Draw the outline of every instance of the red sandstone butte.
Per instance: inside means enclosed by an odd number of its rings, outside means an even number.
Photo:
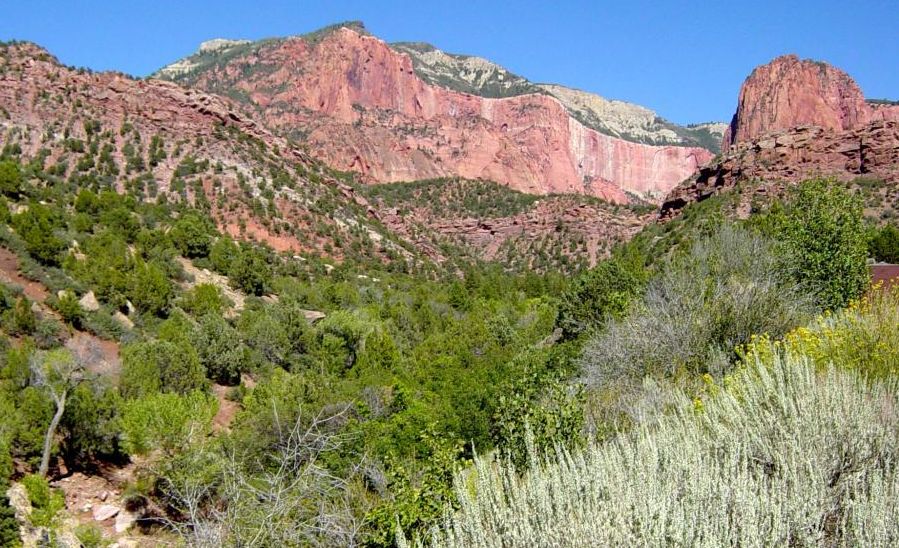
[[[825,63],[811,60],[801,60],[795,55],[785,55],[756,68],[743,84],[739,96],[737,110],[725,135],[722,150],[727,151],[736,143],[750,141],[770,132],[808,125],[839,131],[849,131],[878,120],[888,120],[899,121],[899,105],[875,105],[867,103],[859,87],[851,77],[841,70]]]
[[[744,83],[740,91],[737,111],[724,139],[722,154],[703,167],[690,179],[671,191],[663,202],[660,212],[661,219],[673,218],[689,203],[700,201],[747,181],[747,186],[742,192],[744,201],[749,194],[778,194],[791,184],[816,176],[827,176],[843,181],[864,177],[881,180],[888,185],[899,185],[899,105],[867,103],[858,86],[845,72],[824,63],[800,59],[788,54],[756,68]]]
[[[495,99],[462,93],[426,83],[415,74],[410,56],[396,51],[377,38],[343,27],[315,43],[296,37],[277,41],[202,73],[194,84],[208,90],[232,89],[248,97],[257,114],[267,126],[289,135],[301,135],[312,153],[336,169],[359,171],[369,182],[393,182],[449,176],[492,180],[531,194],[584,193],[619,202],[628,201],[628,192],[658,199],[708,161],[713,155],[703,148],[643,145],[604,135],[586,127],[570,116],[560,101],[542,93]]]

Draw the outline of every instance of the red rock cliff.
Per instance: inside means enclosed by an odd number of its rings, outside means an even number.
[[[391,182],[449,176],[494,180],[521,191],[539,194],[561,192],[590,194],[616,201],[626,201],[628,192],[658,199],[713,157],[703,148],[643,145],[603,135],[576,122],[556,99],[542,93],[497,99],[480,97],[427,84],[414,73],[411,59],[378,39],[344,27],[313,43],[300,37],[277,41],[204,71],[192,82],[205,89],[243,95],[269,127],[304,138],[313,154],[338,169],[358,171],[372,182]]]
[[[747,142],[769,133],[798,126],[809,125],[839,131],[847,131],[859,128],[874,120],[899,120],[899,107],[867,104],[861,90],[851,77],[841,70],[825,63],[809,60],[800,60],[796,55],[785,55],[755,69],[742,85],[739,96],[737,109],[723,143],[722,150],[727,151],[736,143]]]

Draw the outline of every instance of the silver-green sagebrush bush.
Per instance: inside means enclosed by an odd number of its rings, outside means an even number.
[[[808,320],[816,307],[805,290],[790,277],[770,240],[733,225],[725,225],[715,233],[695,242],[686,254],[674,261],[649,283],[643,299],[627,316],[611,322],[586,344],[582,360],[584,380],[588,387],[606,390],[618,385],[626,393],[639,392],[639,386],[645,376],[669,378],[678,374],[725,373],[736,356],[733,349],[749,342],[754,334],[768,333],[776,337]]]
[[[773,356],[764,363],[757,360],[736,371],[706,402],[691,402],[681,394],[675,410],[651,426],[640,426],[605,443],[594,443],[581,452],[558,451],[523,474],[496,458],[479,458],[473,470],[456,480],[460,509],[447,515],[428,538],[416,540],[419,545],[439,547],[636,546],[887,546],[899,543],[899,476],[896,469],[899,452],[899,405],[894,383],[868,381],[856,372],[834,367],[818,368],[802,356]]]

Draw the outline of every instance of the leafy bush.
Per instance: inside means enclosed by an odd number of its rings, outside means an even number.
[[[80,327],[84,316],[84,312],[80,305],[78,300],[74,293],[67,291],[51,302],[64,321],[76,327]]]
[[[145,455],[158,448],[168,457],[187,449],[192,444],[203,440],[211,431],[212,420],[219,408],[214,397],[199,391],[195,391],[183,395],[168,393],[149,394],[125,404],[122,417],[123,445],[128,453],[134,455]]]
[[[18,163],[10,160],[0,161],[0,193],[11,196],[15,196],[21,191],[22,177]]]
[[[613,322],[586,344],[582,360],[585,381],[594,388],[606,388],[615,384],[634,385],[647,376],[673,376],[681,372],[691,374],[724,373],[736,357],[735,348],[750,341],[752,334],[767,333],[778,336],[805,322],[814,308],[811,300],[782,267],[772,243],[735,226],[726,225],[713,235],[697,241],[685,255],[676,260],[649,283],[644,299],[627,317]]]
[[[188,258],[206,257],[209,253],[212,240],[210,233],[211,229],[207,220],[195,213],[190,213],[184,215],[175,222],[169,234],[173,242],[183,255]]]
[[[241,371],[247,366],[247,349],[240,341],[240,334],[223,318],[217,314],[211,313],[202,317],[193,331],[191,337],[192,344],[196,349],[199,360],[205,369],[208,378],[218,383],[226,385],[234,385],[239,383]]]
[[[255,249],[244,247],[240,252],[238,256],[232,261],[228,271],[228,275],[232,286],[250,295],[262,295],[267,290],[271,280],[270,268],[264,257]]]
[[[559,318],[557,323],[566,337],[572,338],[588,330],[602,325],[607,319],[621,317],[642,288],[642,272],[636,272],[633,266],[624,264],[622,260],[608,260],[599,264],[577,278],[563,296],[559,308]]]
[[[834,180],[817,179],[801,183],[790,197],[780,219],[774,219],[780,225],[775,235],[785,244],[787,260],[796,280],[817,291],[821,305],[828,309],[834,310],[844,306],[851,300],[859,297],[869,282],[869,273],[866,266],[867,250],[867,240],[863,222],[862,205],[860,200]]]
[[[797,328],[786,334],[782,340],[774,340],[767,334],[755,338],[741,350],[744,361],[762,360],[767,362],[776,352],[784,352],[792,356],[803,356],[820,367],[825,367],[832,363],[844,368],[851,369],[866,377],[887,378],[899,375],[899,285],[887,290],[875,290],[859,301],[852,302],[848,308],[834,313],[828,313],[819,317],[809,325]]]
[[[899,228],[888,224],[881,228],[875,230],[873,235],[869,242],[869,253],[876,261],[891,263],[899,263]]]
[[[473,471],[459,476],[455,489],[461,508],[433,530],[429,545],[443,547],[516,546],[693,546],[813,546],[828,545],[888,546],[899,536],[895,500],[899,493],[899,472],[893,464],[899,456],[899,431],[895,429],[899,399],[892,385],[870,384],[853,372],[831,367],[818,370],[804,358],[775,356],[769,365],[753,362],[729,378],[726,387],[698,405],[681,396],[674,412],[653,428],[640,429],[606,443],[595,443],[582,452],[560,451],[542,463],[535,457],[530,469],[521,476],[507,461],[479,458]]]
[[[31,523],[36,527],[51,527],[59,512],[65,508],[65,502],[63,494],[55,489],[51,489],[46,479],[33,473],[22,478],[21,482],[28,494],[32,507],[32,512],[30,516]]]
[[[7,495],[7,486],[5,482],[0,482],[0,546],[16,546],[20,540],[19,528],[19,524],[15,517],[15,510],[11,507],[9,499]]]
[[[134,343],[123,348],[122,353],[123,368],[120,387],[123,397],[131,399],[148,395],[161,391],[185,394],[206,387],[206,378],[196,352],[189,344],[177,344],[169,341],[154,340]]]
[[[207,314],[213,314],[220,315],[230,306],[229,301],[218,287],[214,284],[202,283],[195,286],[189,291],[185,292],[181,298],[180,304],[183,309],[197,317],[201,317]]]
[[[43,264],[54,266],[59,264],[62,252],[66,249],[66,243],[55,234],[55,229],[61,225],[61,220],[47,207],[32,201],[28,209],[13,216],[12,225],[25,242],[28,253]]]
[[[90,523],[91,524],[82,524],[77,526],[74,531],[76,537],[81,544],[83,548],[101,548],[110,544],[109,542],[104,539],[102,530],[98,525]]]

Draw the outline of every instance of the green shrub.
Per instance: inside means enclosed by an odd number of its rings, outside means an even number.
[[[592,443],[585,451],[563,451],[541,463],[535,455],[533,465],[522,475],[509,463],[488,457],[478,459],[473,470],[458,477],[455,490],[460,510],[446,513],[445,521],[436,527],[428,545],[442,548],[493,546],[515,547],[546,546],[890,546],[899,535],[895,501],[899,493],[899,472],[893,464],[899,456],[899,432],[895,427],[899,402],[893,385],[869,384],[853,372],[830,367],[819,371],[803,358],[775,357],[769,365],[754,363],[732,376],[724,389],[696,404],[675,394],[676,408],[653,428],[641,428],[606,443]]]
[[[211,229],[207,220],[196,213],[188,213],[179,218],[173,225],[169,235],[175,245],[184,256],[190,258],[205,257],[209,254],[212,241],[210,233]]]
[[[634,273],[635,268],[615,259],[602,262],[577,278],[563,296],[559,308],[559,318],[557,323],[567,338],[572,338],[592,328],[600,327],[608,318],[619,318],[625,313],[630,304],[640,293],[643,283],[641,272]]]
[[[192,331],[191,340],[193,345],[197,350],[199,360],[205,369],[207,377],[217,383],[231,386],[240,383],[240,373],[247,367],[247,349],[240,341],[240,333],[236,330],[222,317],[214,313],[210,313],[200,319],[196,328]]]
[[[817,179],[801,183],[790,196],[778,224],[777,237],[784,243],[787,262],[797,280],[817,292],[821,305],[828,309],[834,310],[844,306],[851,300],[859,297],[869,283],[869,273],[866,265],[867,251],[867,242],[861,201],[836,181],[825,179]]]
[[[66,291],[52,303],[64,321],[76,327],[80,327],[84,314],[84,312],[80,305],[77,297],[71,291]]]
[[[814,308],[812,300],[784,269],[772,243],[735,226],[726,225],[711,236],[698,240],[687,253],[670,264],[650,282],[643,300],[625,318],[611,323],[586,344],[582,361],[584,376],[588,385],[601,390],[621,384],[628,390],[637,389],[645,376],[670,377],[683,372],[693,376],[705,373],[723,374],[737,357],[735,350],[750,341],[754,334],[765,332],[777,337],[808,320]]]
[[[197,317],[201,317],[207,314],[212,314],[221,315],[230,305],[229,301],[220,288],[213,284],[203,283],[195,286],[189,291],[185,292],[181,298],[180,304],[183,309]]]
[[[104,538],[102,529],[98,525],[90,523],[91,524],[82,524],[77,526],[74,531],[76,537],[81,544],[83,548],[101,548],[110,544],[111,543]]]
[[[268,263],[260,253],[254,249],[245,246],[240,252],[238,256],[232,261],[228,271],[228,275],[232,286],[250,295],[262,295],[267,290],[271,280],[271,272]]]
[[[60,511],[65,508],[65,502],[63,494],[59,490],[51,489],[46,479],[33,473],[22,478],[21,482],[28,494],[32,507],[32,512],[30,516],[31,523],[36,527],[51,527]]]
[[[869,254],[876,260],[880,262],[894,263],[899,263],[899,228],[889,224],[879,229],[875,229],[873,236],[869,242]]]
[[[134,343],[123,348],[122,353],[123,368],[120,387],[123,397],[130,399],[149,395],[160,391],[184,394],[206,387],[206,379],[196,351],[188,345],[159,340]]]
[[[0,482],[0,546],[8,546],[13,547],[19,545],[20,538],[19,529],[19,524],[15,516],[15,510],[11,507],[9,499],[6,493],[7,489],[7,482]]]
[[[171,393],[160,393],[150,394],[126,403],[122,416],[123,446],[128,453],[134,455],[145,455],[156,449],[161,450],[166,456],[171,456],[180,451],[185,451],[194,443],[201,441],[211,432],[212,420],[219,408],[214,397],[198,390],[182,395]]]
[[[21,192],[22,178],[21,172],[18,163],[10,160],[0,161],[0,193],[10,196],[16,196]]]
[[[61,259],[62,252],[66,249],[66,243],[55,234],[55,229],[61,226],[61,220],[47,207],[32,201],[27,210],[14,215],[12,219],[12,224],[18,234],[25,242],[28,253],[43,264],[53,266],[58,265]]]
[[[4,313],[3,317],[4,329],[12,335],[26,335],[34,333],[37,323],[37,319],[35,314],[32,309],[31,301],[24,297],[19,297],[12,309]]]

